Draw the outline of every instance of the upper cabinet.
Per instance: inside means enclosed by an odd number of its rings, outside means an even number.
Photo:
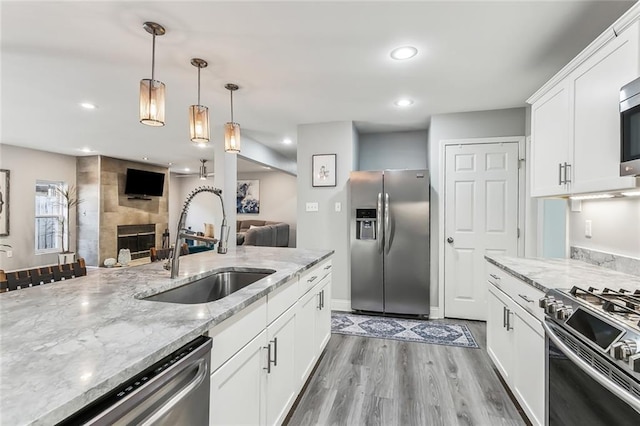
[[[635,187],[638,181],[635,177],[619,177],[620,147],[619,93],[622,86],[640,76],[640,23],[637,19],[638,11],[637,6],[628,13],[635,12],[636,18],[618,35],[612,27],[584,51],[548,83],[527,101],[532,104],[532,144],[531,149],[532,197],[559,196],[584,193],[621,190]]]

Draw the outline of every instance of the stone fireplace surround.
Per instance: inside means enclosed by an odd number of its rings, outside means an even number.
[[[169,173],[168,168],[102,156],[77,157],[77,173],[76,182],[79,198],[83,200],[78,209],[78,256],[85,258],[86,264],[90,266],[102,266],[106,258],[118,258],[118,226],[145,225],[155,227],[154,237],[156,248],[161,246],[162,233],[168,226]],[[131,168],[166,173],[163,196],[145,200],[130,199],[124,192],[126,173],[126,168]]]

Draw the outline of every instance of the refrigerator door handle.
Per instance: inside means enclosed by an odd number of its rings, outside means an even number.
[[[389,250],[391,241],[390,226],[390,205],[389,194],[385,192],[384,220],[385,223],[384,228],[385,243],[387,244],[387,250]]]
[[[381,252],[383,251],[383,247],[384,241],[383,243],[382,224],[382,193],[378,193],[377,200],[377,218],[376,222],[377,226],[376,233],[377,231],[377,243],[378,251]]]

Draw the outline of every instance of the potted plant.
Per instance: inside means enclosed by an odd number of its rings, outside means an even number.
[[[75,253],[69,250],[69,246],[71,234],[71,211],[77,207],[83,200],[79,199],[77,195],[77,188],[73,185],[58,185],[54,187],[57,194],[61,200],[60,204],[66,213],[65,217],[60,220],[60,227],[61,245],[62,251],[59,255],[59,264],[72,263],[75,261]]]

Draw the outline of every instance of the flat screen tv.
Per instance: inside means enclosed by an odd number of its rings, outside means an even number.
[[[136,196],[162,196],[165,176],[165,174],[156,172],[128,168],[126,173],[125,194]]]

